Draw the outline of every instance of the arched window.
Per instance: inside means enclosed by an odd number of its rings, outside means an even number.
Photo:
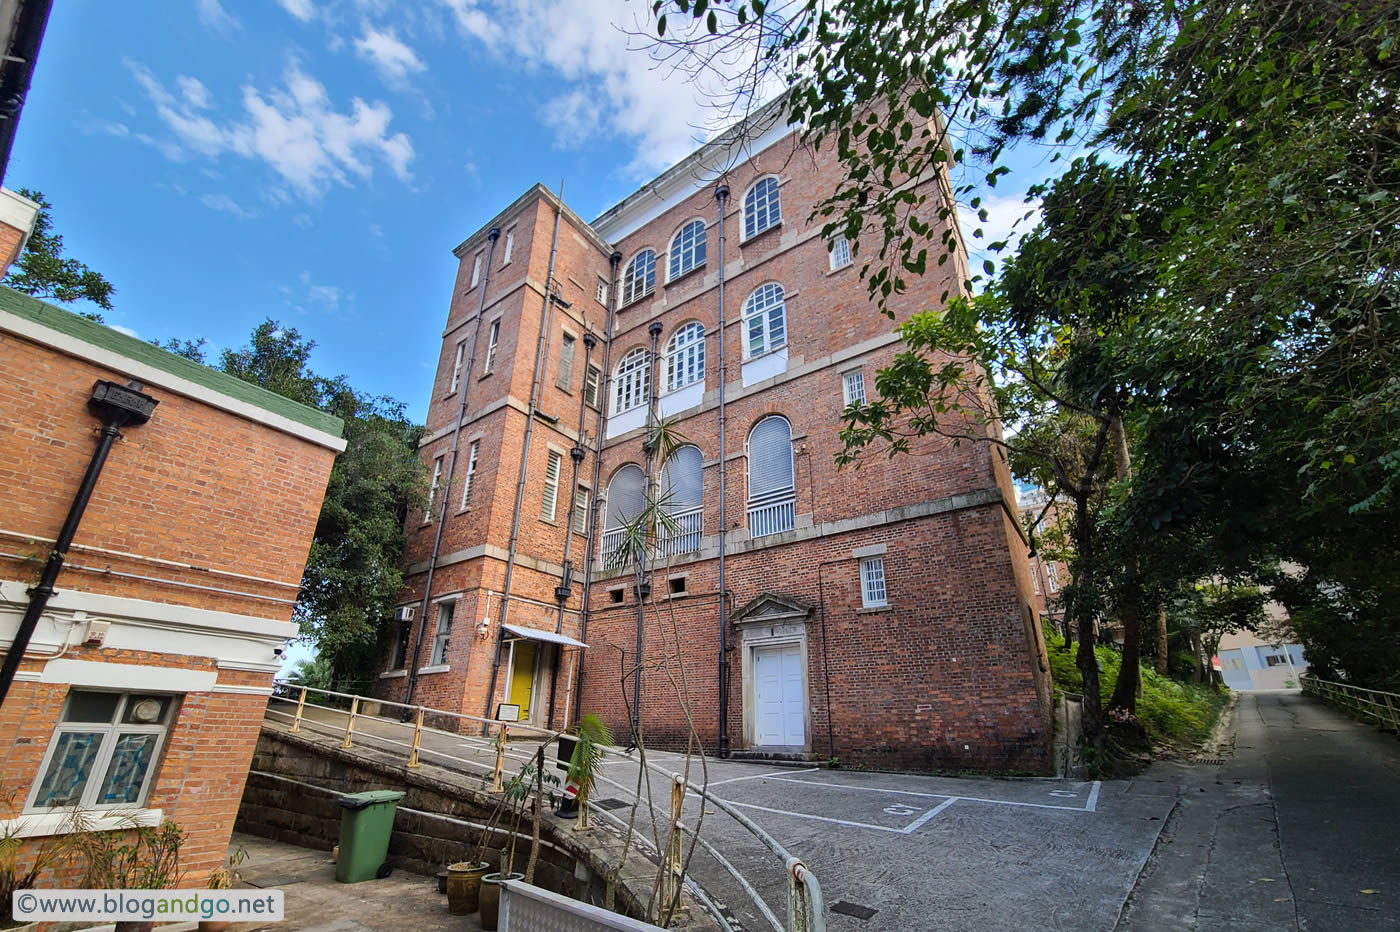
[[[638,347],[626,354],[620,362],[614,377],[614,399],[613,414],[619,414],[646,403],[648,399],[650,379],[650,353],[644,348]]]
[[[781,219],[778,178],[770,176],[761,180],[746,192],[744,203],[744,239],[748,239],[779,223]]]
[[[604,530],[602,537],[602,558],[605,565],[611,567],[619,566],[626,558],[627,525],[641,514],[645,506],[645,484],[643,471],[635,464],[628,464],[619,469],[611,479],[607,491]]]
[[[786,418],[774,415],[763,418],[751,431],[748,442],[748,520],[751,537],[757,537],[792,530],[795,520],[794,467],[790,425]]]
[[[745,302],[743,315],[745,320],[746,354],[750,358],[779,348],[786,344],[785,292],[780,284],[770,282],[761,286],[751,294]]]
[[[669,280],[673,280],[703,264],[706,259],[706,226],[704,220],[695,220],[685,224],[672,240],[669,252]]]
[[[628,264],[622,276],[622,304],[627,305],[653,292],[655,284],[655,252],[648,249],[637,254]]]
[[[701,541],[703,496],[702,455],[698,447],[688,445],[676,450],[663,466],[659,478],[660,502],[675,526],[663,526],[658,533],[657,550],[658,556],[670,556],[699,550]]]
[[[703,325],[697,322],[690,322],[679,328],[668,341],[666,349],[666,392],[674,391],[704,379],[705,373],[705,333]]]

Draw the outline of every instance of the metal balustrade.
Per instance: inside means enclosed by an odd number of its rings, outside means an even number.
[[[602,551],[601,558],[602,566],[606,568],[614,568],[621,564],[618,552],[625,542],[627,535],[627,528],[616,528],[603,531],[602,537]]]
[[[605,784],[621,797],[652,811],[652,819],[670,824],[674,831],[669,851],[659,851],[643,833],[634,834],[634,843],[658,864],[665,860],[688,891],[730,932],[737,932],[724,911],[691,876],[681,876],[679,835],[688,835],[736,882],[774,932],[825,932],[825,907],[820,884],[805,864],[738,809],[685,776],[648,761],[644,770],[661,778],[672,788],[670,805],[637,794],[634,788],[599,773],[597,795]],[[404,755],[409,769],[428,763],[463,773],[475,772],[490,779],[490,792],[503,793],[507,757],[522,764],[536,759],[536,750],[512,749],[506,739],[507,732],[546,744],[557,741],[560,731],[300,685],[277,680],[266,713],[267,720],[280,723],[291,733],[313,733],[346,749],[362,746]],[[699,797],[732,819],[781,862],[786,876],[788,914],[786,928],[752,884],[719,849],[680,817],[685,796]],[[587,803],[590,817],[603,819],[624,832],[628,821],[596,804],[591,793]],[[456,754],[423,745],[425,734],[449,738]],[[604,755],[616,765],[637,765],[636,758],[608,747]],[[473,737],[461,728],[480,725],[487,734]],[[455,727],[437,728],[427,723],[434,722]],[[386,710],[396,710],[393,718],[384,716]]]
[[[750,501],[747,512],[750,535],[755,538],[792,530],[795,523],[795,494],[791,489]]]
[[[1400,694],[1363,688],[1348,684],[1325,680],[1309,675],[1300,676],[1303,694],[1315,697],[1373,720],[1384,728],[1400,731]]]
[[[661,558],[694,552],[700,550],[703,512],[701,508],[695,508],[688,511],[670,515],[676,525],[674,531],[662,529],[658,537],[655,551],[657,557]]]

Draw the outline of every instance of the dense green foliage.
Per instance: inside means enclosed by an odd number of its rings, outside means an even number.
[[[1153,742],[1184,747],[1197,745],[1208,737],[1228,696],[1227,691],[1215,686],[1186,683],[1161,675],[1144,664],[1139,671],[1142,683],[1142,694],[1137,701],[1136,716]],[[1057,694],[1082,692],[1082,681],[1072,655],[1063,648],[1058,633],[1047,625],[1045,632],[1049,653],[1051,672]],[[1108,703],[1113,683],[1118,682],[1122,659],[1120,653],[1111,647],[1096,647],[1094,652],[1104,674],[1101,680],[1102,700]]]
[[[20,188],[17,193],[35,202],[40,208],[32,232],[23,252],[5,277],[4,284],[32,296],[68,303],[87,300],[106,310],[112,310],[111,296],[116,289],[102,275],[76,259],[64,255],[63,237],[53,232],[52,207],[41,192]],[[99,312],[80,312],[84,316],[102,323],[103,318]]]

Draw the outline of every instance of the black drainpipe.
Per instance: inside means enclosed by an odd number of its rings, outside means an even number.
[[[728,758],[730,751],[727,724],[728,690],[728,660],[727,633],[728,623],[725,557],[727,533],[726,490],[726,473],[727,469],[725,437],[726,424],[725,385],[727,374],[725,363],[725,258],[724,254],[725,238],[724,217],[729,191],[728,184],[721,184],[716,189],[715,196],[719,206],[718,299],[719,325],[719,385],[718,406],[719,428],[719,560],[718,565],[720,601],[720,645],[718,669],[719,701],[719,757]]]
[[[562,182],[555,213],[553,234],[535,362],[519,471],[506,570],[499,612],[500,624],[483,718],[490,719],[505,641],[505,625],[507,621],[524,494],[533,429],[537,413],[554,304],[557,299],[554,276],[559,231],[562,214],[562,201],[563,187]],[[481,734],[485,736],[489,730],[489,722],[482,722]]]
[[[405,705],[411,705],[418,675],[422,639],[429,609],[432,587],[443,531],[449,512],[446,504],[451,494],[451,485],[458,453],[460,438],[472,380],[475,356],[478,346],[487,289],[495,246],[500,234],[499,227],[488,230],[488,247],[485,270],[479,283],[479,300],[475,326],[466,365],[459,384],[460,396],[446,474],[441,489],[440,509],[437,517],[417,629],[410,655],[410,666]],[[403,713],[406,720],[412,713],[406,708]]]
[[[615,312],[618,304],[617,297],[618,276],[622,253],[615,251],[610,258],[611,271],[608,298],[608,313],[604,336],[604,350],[602,370],[600,374],[598,402],[599,413],[597,434],[594,448],[593,493],[589,511],[588,528],[585,542],[584,573],[581,601],[580,640],[586,643],[589,616],[597,523],[600,511],[601,451],[606,431],[609,392],[611,388],[610,360]],[[574,707],[576,716],[580,715],[584,669],[581,663],[575,685]]]
[[[47,561],[38,584],[29,590],[30,601],[0,670],[0,705],[4,702],[39,620],[55,590],[54,586],[66,559],[67,554],[113,444],[122,437],[121,427],[137,427],[148,422],[159,402],[141,391],[142,385],[134,381],[125,387],[110,381],[98,380],[87,405],[92,414],[102,421],[97,444]]]

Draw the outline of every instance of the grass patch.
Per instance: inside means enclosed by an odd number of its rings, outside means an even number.
[[[1147,666],[1140,666],[1142,692],[1137,701],[1136,715],[1155,745],[1196,746],[1209,737],[1229,692],[1211,686],[1180,682],[1160,675]],[[1060,633],[1047,626],[1045,634],[1056,695],[1066,692],[1082,692],[1082,678],[1075,664],[1076,649],[1065,651]],[[1095,651],[1100,669],[1101,698],[1106,707],[1119,674],[1121,655],[1110,647],[1096,647]]]

